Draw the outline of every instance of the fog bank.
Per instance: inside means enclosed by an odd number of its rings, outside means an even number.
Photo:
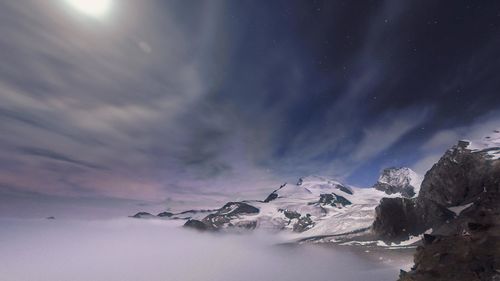
[[[0,219],[0,275],[3,281],[184,281],[235,281],[258,280],[280,281],[327,280],[358,281],[365,280],[380,281],[395,280],[400,269],[396,266],[364,258],[351,251],[318,246],[296,247],[275,246],[277,237],[262,234],[242,235],[215,235],[190,231],[181,228],[179,222],[125,219],[100,221],[26,220]]]

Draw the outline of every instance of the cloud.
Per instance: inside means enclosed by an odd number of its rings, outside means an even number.
[[[469,124],[465,126],[459,126],[452,128],[438,131],[427,141],[422,144],[420,148],[421,158],[411,167],[416,171],[423,174],[431,168],[441,157],[447,149],[456,144],[457,144],[458,140],[466,139],[472,141],[481,139],[500,127],[500,111],[493,111],[477,117]]]
[[[409,254],[400,261],[387,264],[387,261],[375,263],[368,258],[366,253],[360,254],[320,247],[276,246],[280,241],[273,236],[262,233],[250,235],[219,236],[191,231],[182,228],[175,222],[169,221],[123,219],[115,220],[87,221],[56,220],[0,220],[2,231],[2,238],[9,238],[10,243],[3,243],[0,261],[5,267],[2,271],[2,276],[9,280],[72,280],[77,281],[100,280],[116,281],[127,280],[140,280],[145,278],[149,281],[172,280],[189,280],[196,281],[209,280],[228,281],[237,280],[241,281],[260,280],[291,281],[306,280],[312,276],[317,280],[330,280],[333,271],[338,279],[349,281],[374,279],[379,280],[395,279],[399,272],[399,268],[412,262]]]
[[[239,197],[243,191],[259,196],[285,181],[292,182],[307,174],[324,174],[345,179],[359,176],[370,180],[377,175],[359,173],[360,168],[378,172],[383,164],[426,166],[442,147],[449,143],[472,118],[485,114],[498,104],[494,81],[487,74],[497,72],[494,65],[485,66],[488,57],[498,57],[487,36],[470,40],[485,45],[479,51],[462,43],[464,36],[456,36],[437,28],[426,29],[419,23],[426,9],[395,0],[363,8],[367,13],[359,13],[359,4],[334,2],[294,2],[279,16],[275,13],[284,9],[278,2],[264,5],[253,2],[218,1],[211,3],[121,1],[106,20],[97,21],[68,11],[64,2],[5,1],[0,4],[0,25],[4,34],[0,39],[0,57],[5,67],[0,68],[0,157],[4,171],[0,179],[21,189],[65,196],[90,195],[123,198],[137,198],[157,202],[178,196],[187,201],[188,195],[224,193],[229,197]],[[418,45],[428,41],[427,31],[439,39],[445,32],[455,44],[446,47]],[[479,69],[470,85],[462,78],[471,69]],[[442,58],[442,64],[431,66],[431,53]],[[456,56],[448,50],[457,45],[461,46]],[[479,33],[466,31],[468,38]],[[464,109],[456,114],[457,104]]]
[[[41,157],[53,160],[64,162],[81,166],[86,168],[97,169],[103,170],[107,168],[92,163],[88,163],[80,160],[71,158],[63,154],[58,153],[53,151],[40,148],[32,147],[18,147],[16,150],[23,154],[28,155]]]

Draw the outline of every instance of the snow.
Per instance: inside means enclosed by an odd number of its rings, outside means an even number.
[[[458,216],[462,213],[461,212],[473,205],[475,203],[471,202],[473,203],[451,207],[450,207],[447,209],[455,213],[456,216]]]
[[[330,178],[318,176],[309,176],[302,179],[300,185],[289,184],[277,191],[278,198],[268,203],[260,202],[251,202],[252,205],[260,209],[259,215],[244,215],[233,221],[234,224],[239,221],[256,220],[258,229],[278,230],[285,229],[285,235],[288,240],[296,240],[321,235],[334,235],[347,233],[370,227],[374,220],[375,214],[375,209],[379,202],[384,197],[396,197],[399,195],[393,195],[389,196],[383,192],[372,188],[360,188],[352,187]],[[283,210],[294,211],[298,212],[303,216],[309,213],[315,225],[309,229],[301,233],[297,233],[290,231],[297,219],[290,220],[285,217]],[[352,205],[348,205],[344,207],[336,207],[325,205],[313,204],[318,202],[321,194],[326,194],[329,193],[334,193],[343,197],[352,202]],[[346,190],[354,194],[349,194]]]
[[[500,129],[498,130],[494,130],[490,135],[478,140],[466,141],[470,144],[466,147],[474,152],[484,152],[488,154],[491,160],[496,160],[500,159]]]
[[[416,196],[419,192],[420,188],[423,178],[411,169],[406,167],[402,167],[400,168],[394,168],[386,169],[380,176],[378,180],[379,183],[383,183],[392,186],[405,186],[409,185],[413,186]]]

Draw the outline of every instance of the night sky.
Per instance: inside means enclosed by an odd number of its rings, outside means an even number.
[[[314,174],[330,176],[356,186],[372,186],[382,168],[392,166],[407,166],[423,174],[457,139],[478,137],[500,126],[500,1],[401,1],[187,1],[113,1],[105,16],[95,17],[79,13],[64,0],[3,1],[0,5],[0,201],[23,208],[34,202],[87,202],[96,205],[126,200],[167,205],[192,200],[219,200],[272,190],[284,182],[295,182],[299,177]]]

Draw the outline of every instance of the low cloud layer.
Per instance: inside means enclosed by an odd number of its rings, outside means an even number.
[[[162,1],[114,1],[108,16],[98,19],[79,14],[64,2],[28,0],[0,2],[0,59],[3,63],[0,72],[0,185],[21,193],[41,194],[66,198],[110,198],[135,199],[158,203],[195,194],[207,197],[238,197],[242,191],[263,192],[307,174],[330,175],[357,185],[370,185],[384,166],[413,166],[422,173],[455,137],[467,137],[500,109],[499,82],[495,74],[500,72],[500,49],[495,30],[488,27],[499,23],[497,2],[478,6],[459,1],[416,4],[398,1],[384,1],[366,5],[336,1],[317,2],[289,1],[212,1],[208,2]]]
[[[399,273],[399,268],[411,265],[411,254],[388,257],[343,249],[296,246],[277,246],[276,236],[270,236],[262,234],[246,235],[211,235],[207,233],[198,233],[183,229],[171,222],[143,221],[128,219],[105,221],[66,221],[56,220],[28,221],[0,220],[0,241],[9,241],[9,243],[0,243],[0,273],[3,279],[13,281],[36,280],[43,281],[62,280],[85,281],[133,281],[138,280],[159,281],[167,280],[200,281],[212,280],[223,281],[271,280],[276,281],[301,281],[310,279],[312,275],[316,281],[337,279],[347,281],[369,280],[382,281],[395,279]]]

